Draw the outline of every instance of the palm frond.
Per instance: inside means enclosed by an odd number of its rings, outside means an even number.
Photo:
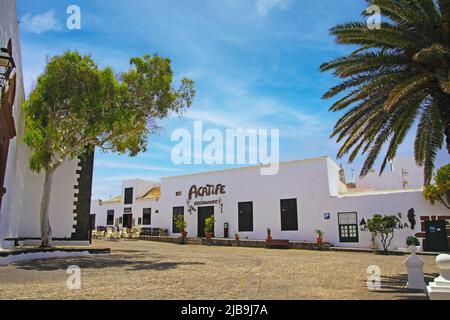
[[[393,108],[404,99],[421,90],[429,84],[433,79],[434,78],[426,74],[425,75],[421,75],[408,79],[408,80],[398,84],[391,92],[388,98],[384,104],[385,111],[389,111]]]

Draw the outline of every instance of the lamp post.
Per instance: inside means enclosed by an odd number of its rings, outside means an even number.
[[[12,71],[16,66],[13,58],[11,52],[11,50],[6,48],[0,48],[0,88],[4,87],[6,83],[9,79],[9,77]]]

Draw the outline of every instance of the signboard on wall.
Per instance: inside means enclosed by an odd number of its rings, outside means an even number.
[[[223,212],[223,205],[222,200],[220,197],[216,199],[210,199],[204,200],[205,197],[218,196],[226,194],[226,186],[222,184],[218,184],[216,185],[208,185],[199,187],[196,185],[191,186],[188,194],[189,194],[188,200],[186,201],[188,208],[190,214],[197,211],[196,207],[205,206],[213,206],[220,205],[221,212]],[[193,201],[193,203],[190,202]]]
[[[226,186],[221,184],[216,184],[218,185],[208,185],[200,187],[198,187],[195,185],[192,186],[189,191],[189,200],[205,197],[208,197],[214,195],[219,195],[226,194],[225,190]]]

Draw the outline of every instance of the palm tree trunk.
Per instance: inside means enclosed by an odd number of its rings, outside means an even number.
[[[44,184],[41,204],[40,211],[40,218],[41,240],[41,247],[49,247],[50,243],[52,240],[52,230],[50,225],[49,208],[50,199],[53,177],[55,168],[45,170],[45,179]]]
[[[450,99],[446,99],[445,102],[444,106],[444,110],[441,111],[442,117],[443,118],[444,132],[446,139],[446,144],[447,150],[450,156]]]

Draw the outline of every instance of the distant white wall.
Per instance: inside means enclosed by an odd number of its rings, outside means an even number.
[[[378,190],[396,190],[403,189],[403,180],[407,181],[406,189],[419,189],[423,187],[424,180],[423,177],[423,168],[417,166],[413,157],[397,157],[393,160],[392,169],[389,164],[384,172],[380,177],[379,172],[375,171],[370,172],[366,177],[358,177],[356,180],[356,184],[357,188],[372,188]],[[402,169],[408,174],[403,177],[402,173]]]
[[[138,226],[139,218],[143,219],[143,209],[148,208],[152,209],[152,220],[150,225],[140,225],[146,227],[152,227],[156,228],[161,227],[155,223],[155,216],[160,215],[155,211],[159,210],[159,201],[155,200],[140,200],[134,201],[133,205],[126,205],[126,206],[122,203],[104,203],[100,204],[98,200],[93,200],[91,203],[91,214],[95,214],[96,218],[95,225],[97,227],[101,227],[116,226],[114,225],[107,225],[107,214],[108,210],[114,210],[114,223],[118,218],[123,216],[125,208],[131,208],[131,213],[135,222],[135,225]]]
[[[153,226],[153,218],[157,213],[159,202],[158,200],[138,199],[141,197],[153,188],[159,186],[159,183],[137,179],[132,179],[130,180],[126,180],[122,182],[121,201],[112,203],[107,201],[101,202],[95,200],[91,202],[91,214],[96,214],[96,227],[102,227],[107,226],[107,214],[108,210],[114,210],[115,217],[113,221],[123,216],[125,208],[130,209],[133,216],[133,220],[137,226],[140,218],[143,219],[143,209],[148,208],[152,209],[152,225],[145,225],[145,227],[149,227]],[[124,205],[124,190],[127,188],[133,188],[133,204]]]

